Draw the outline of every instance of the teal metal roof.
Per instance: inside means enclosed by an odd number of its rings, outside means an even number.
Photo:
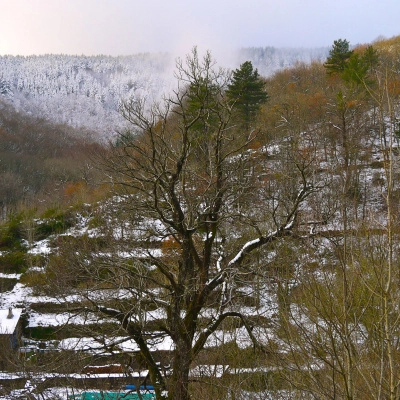
[[[83,392],[83,393],[70,396],[69,395],[69,399],[74,400],[139,400],[139,396],[135,393],[119,392]],[[144,399],[155,399],[155,393],[141,393],[141,397]]]

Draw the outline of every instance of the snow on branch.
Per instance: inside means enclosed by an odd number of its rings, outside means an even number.
[[[254,248],[259,247],[256,245],[261,244],[261,239],[263,238],[258,238],[251,241],[247,242],[232,260],[228,263],[228,267],[229,267],[240,261],[244,256],[246,254]],[[271,236],[276,235],[277,231],[275,231],[268,236]]]

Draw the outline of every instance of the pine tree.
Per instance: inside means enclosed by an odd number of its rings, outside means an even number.
[[[374,67],[375,68],[379,63],[379,56],[376,50],[372,46],[368,46],[363,52],[358,51],[356,52],[349,50],[349,45],[348,41],[339,39],[333,45],[326,63],[324,65],[329,75],[338,74],[348,85],[361,85],[367,82],[370,84],[372,83],[368,76]]]
[[[4,79],[2,78],[4,77],[0,76],[0,95],[2,95],[6,97],[11,98],[13,97],[13,91],[10,83]]]
[[[350,48],[349,42],[344,39],[335,40],[329,53],[329,56],[324,66],[327,70],[328,74],[341,73],[343,72],[347,63],[353,52]]]
[[[265,83],[260,77],[257,69],[253,70],[253,65],[249,60],[240,65],[240,68],[233,71],[231,82],[228,86],[227,95],[228,99],[232,101],[234,105],[234,109],[237,113],[240,120],[241,119],[245,128],[250,129],[251,121],[263,103],[267,102],[268,95],[264,89]]]

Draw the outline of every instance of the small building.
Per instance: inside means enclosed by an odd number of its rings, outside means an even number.
[[[1,346],[11,349],[17,349],[19,345],[19,341],[21,333],[21,319],[22,309],[9,307],[11,308],[5,309],[0,309],[0,336]]]

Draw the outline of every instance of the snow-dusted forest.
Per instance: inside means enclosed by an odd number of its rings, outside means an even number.
[[[60,123],[64,123],[77,127],[84,127],[98,133],[101,139],[107,139],[123,128],[124,122],[118,111],[121,103],[127,99],[146,96],[150,101],[170,92],[175,61],[170,53],[144,53],[130,56],[74,56],[68,55],[18,56],[0,56],[0,94],[12,102],[18,111],[24,111]],[[300,62],[322,61],[326,58],[329,48],[298,49],[282,49],[271,47],[263,48],[244,48],[236,52],[226,64],[218,60],[219,65],[233,69],[246,60],[250,60],[262,76],[269,76],[277,70],[292,66]]]

